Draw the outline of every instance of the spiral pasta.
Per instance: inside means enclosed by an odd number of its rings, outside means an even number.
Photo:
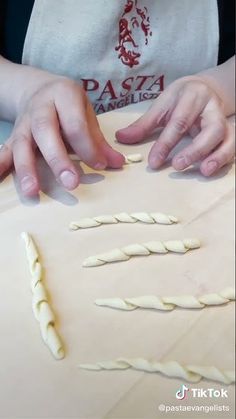
[[[71,222],[69,228],[72,230],[84,229],[89,228],[100,226],[106,224],[131,223],[141,222],[147,224],[155,224],[153,223],[169,225],[179,222],[176,217],[158,212],[152,213],[141,212],[131,213],[122,212],[114,215],[105,215],[97,216],[89,218],[83,218],[77,221]]]
[[[220,292],[216,293],[205,294],[199,297],[197,297],[190,295],[185,295],[165,297],[154,296],[154,295],[129,298],[119,298],[97,299],[95,300],[95,304],[99,306],[104,306],[124,310],[130,311],[134,310],[138,308],[162,310],[169,311],[179,307],[187,309],[199,309],[214,305],[220,305],[228,303],[231,301],[235,300],[235,288],[228,287]]]
[[[31,236],[28,233],[24,232],[21,235],[24,241],[25,245],[28,262],[31,275],[31,288],[33,295],[32,302],[33,312],[36,319],[38,320],[42,337],[44,342],[49,348],[56,359],[61,359],[65,357],[63,346],[60,339],[55,327],[55,317],[51,307],[49,303],[49,299],[44,285],[42,279],[43,279],[42,274],[43,269],[41,264],[39,260],[39,256],[34,242]]]
[[[195,249],[200,247],[200,243],[198,239],[186,239],[182,240],[158,241],[153,241],[141,244],[134,244],[126,246],[120,249],[114,249],[105,253],[94,256],[88,257],[83,263],[83,267],[93,267],[102,265],[106,263],[125,261],[129,260],[132,256],[148,256],[153,253],[157,253],[164,254],[170,252],[185,253],[191,249]]]
[[[235,370],[222,370],[213,366],[204,366],[190,365],[184,366],[175,361],[163,362],[150,361],[142,358],[135,358],[131,359],[127,358],[120,358],[115,360],[97,362],[94,364],[80,364],[79,367],[83,369],[98,371],[101,370],[124,370],[131,368],[146,372],[161,373],[169,377],[176,378],[180,378],[193,383],[197,383],[203,378],[208,380],[215,381],[226,384],[231,384],[235,382]]]

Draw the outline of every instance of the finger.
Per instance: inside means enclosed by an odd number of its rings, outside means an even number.
[[[107,167],[114,169],[118,169],[122,167],[125,163],[125,159],[124,155],[114,150],[107,142],[103,140],[101,143],[101,147],[106,157],[108,164],[107,162]]]
[[[235,138],[234,128],[227,123],[227,133],[225,139],[216,150],[207,157],[201,164],[200,169],[201,173],[205,176],[209,176],[215,174],[219,169],[233,160],[235,153]]]
[[[22,125],[19,125],[16,130],[14,130],[11,137],[14,163],[16,174],[19,181],[22,192],[25,196],[36,196],[39,192],[39,183],[37,174],[36,169],[35,161],[35,157],[33,149],[33,141],[29,125],[27,128],[22,122]]]
[[[11,167],[13,163],[13,161],[12,150],[8,139],[5,144],[1,145],[0,150],[0,177],[6,173]]]
[[[158,98],[151,106],[147,112],[127,127],[119,130],[116,133],[116,137],[117,141],[126,144],[131,144],[138,143],[144,140],[153,133],[154,130],[161,126],[165,126],[165,121],[168,120],[171,113],[176,104],[177,97],[175,93],[176,87],[172,86],[163,93]]]
[[[71,93],[67,90],[65,95],[63,92],[63,102],[61,99],[62,92],[59,92],[55,100],[55,103],[60,123],[64,136],[75,152],[87,165],[95,169],[102,170],[107,166],[107,160],[98,144],[98,139],[92,135],[91,128],[88,124],[87,113],[87,99],[81,91],[79,91],[77,86]]]
[[[226,133],[226,121],[220,114],[217,120],[217,115],[213,114],[208,116],[208,123],[202,131],[195,137],[190,145],[185,148],[173,158],[172,163],[173,167],[177,170],[182,170],[186,168],[196,162],[201,161],[205,158],[224,140]]]
[[[171,151],[179,141],[189,130],[204,108],[206,104],[206,100],[205,95],[198,95],[197,91],[186,90],[183,94],[179,99],[178,103],[173,111],[169,121],[157,140],[154,144],[149,154],[149,164],[152,169],[158,168],[164,163],[168,156]]]
[[[55,108],[52,104],[50,105],[47,104],[34,111],[31,116],[31,128],[33,136],[44,158],[50,167],[56,178],[66,189],[71,190],[75,189],[79,183],[79,175],[75,167],[69,157],[62,139],[60,133],[59,125]]]
[[[96,138],[99,146],[105,156],[107,160],[107,166],[110,168],[117,169],[122,167],[125,162],[125,159],[123,155],[119,152],[113,149],[105,139],[102,133],[97,119],[91,104],[89,102],[88,107],[88,119],[89,123],[92,128],[91,131],[94,138]]]
[[[195,138],[200,132],[201,131],[200,126],[200,121],[197,120],[201,118],[198,118],[192,126],[193,127],[190,127],[188,134],[193,138]]]

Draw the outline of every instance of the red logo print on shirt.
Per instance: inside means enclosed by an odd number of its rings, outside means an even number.
[[[145,45],[148,45],[149,37],[153,35],[150,29],[150,19],[148,15],[148,11],[146,7],[140,8],[138,5],[138,0],[127,0],[125,5],[123,14],[119,22],[119,43],[114,50],[119,51],[118,58],[121,59],[122,63],[132,68],[134,66],[139,64],[139,59],[141,55],[139,51],[139,45],[135,41],[135,34],[138,30],[142,32],[145,40]]]

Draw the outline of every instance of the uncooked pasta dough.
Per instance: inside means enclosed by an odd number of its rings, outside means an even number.
[[[157,253],[164,254],[170,252],[185,253],[191,249],[195,249],[200,247],[200,243],[198,239],[193,238],[193,239],[176,240],[164,241],[151,241],[146,243],[140,244],[134,244],[126,246],[120,249],[114,249],[105,253],[94,256],[88,257],[83,263],[83,267],[93,267],[102,265],[106,263],[125,261],[129,260],[133,256],[147,256],[153,253]]]
[[[72,230],[84,229],[89,228],[100,226],[103,224],[132,223],[141,222],[143,223],[150,224],[158,223],[156,224],[163,224],[168,225],[173,224],[178,222],[178,219],[176,217],[158,212],[153,213],[139,212],[131,213],[129,214],[125,212],[123,212],[113,215],[105,215],[97,216],[89,218],[83,218],[77,221],[71,222],[69,228]]]
[[[160,297],[152,295],[148,296],[143,296],[131,298],[117,298],[99,299],[95,300],[95,304],[100,306],[104,306],[118,309],[130,311],[134,310],[138,308],[149,309],[153,309],[169,311],[179,307],[187,309],[199,309],[214,305],[220,305],[228,303],[231,301],[235,300],[235,288],[228,287],[218,293],[213,293],[205,294],[199,297],[197,297],[190,295]]]
[[[120,358],[116,360],[96,362],[95,364],[82,364],[78,366],[84,369],[97,371],[102,370],[124,370],[131,368],[142,371],[147,372],[161,373],[169,377],[180,378],[189,382],[197,383],[203,378],[208,380],[215,381],[225,384],[231,384],[235,382],[235,370],[222,370],[213,366],[206,366],[188,365],[184,366],[175,361],[163,362],[156,362],[141,358],[135,358],[131,359],[125,358]]]
[[[23,232],[21,235],[25,243],[27,257],[31,275],[31,287],[33,295],[32,305],[34,314],[36,319],[38,320],[42,337],[45,343],[49,348],[56,359],[60,359],[64,358],[64,350],[61,341],[57,332],[55,328],[55,317],[51,307],[48,300],[48,296],[44,285],[42,279],[42,266],[39,260],[38,252],[31,236],[27,233]]]
[[[124,155],[125,159],[125,163],[127,164],[141,162],[143,159],[142,155],[139,153],[134,154]]]
[[[142,154],[138,153],[133,154],[125,155],[124,156],[125,160],[125,164],[130,164],[140,162],[144,159],[143,158]],[[69,155],[71,160],[75,161],[79,161],[81,160],[80,157],[74,154],[70,154],[72,155]]]

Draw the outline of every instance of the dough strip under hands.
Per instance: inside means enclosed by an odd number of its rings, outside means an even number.
[[[141,162],[143,159],[143,158],[142,154],[138,153],[136,153],[132,154],[124,155],[125,163],[125,164],[129,164]],[[70,154],[69,156],[71,160],[76,161],[81,161],[81,160],[79,156],[75,154]],[[1,149],[1,145],[0,147]]]

